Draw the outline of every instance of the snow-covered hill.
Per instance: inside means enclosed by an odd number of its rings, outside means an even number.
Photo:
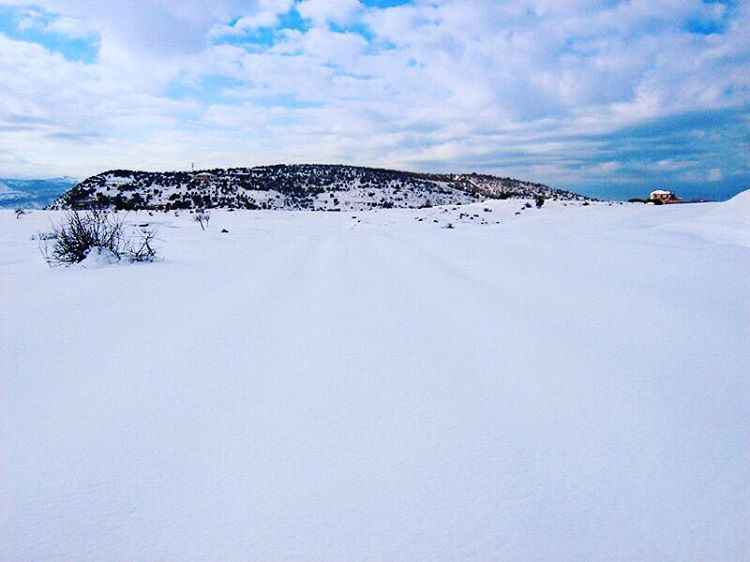
[[[216,169],[197,172],[147,172],[123,170],[110,171],[88,178],[63,195],[52,207],[58,209],[98,206],[122,209],[158,209],[221,208],[360,211],[375,208],[414,208],[437,205],[462,204],[497,198],[542,197],[561,200],[583,200],[582,196],[534,183],[480,174],[427,174],[338,165],[279,165],[250,168]]]
[[[245,561],[309,560],[468,561],[745,561],[750,553],[750,249],[746,244],[748,196],[725,203],[663,206],[549,201],[539,209],[514,199],[461,206],[332,213],[214,210],[204,232],[189,213],[130,212],[126,220],[157,227],[162,263],[47,268],[32,237],[64,213],[37,210],[17,219],[11,210],[0,212],[0,530],[0,560]],[[732,224],[721,239],[703,235],[705,225]]]
[[[4,201],[15,200],[28,195],[26,193],[10,187],[6,183],[2,183],[2,180],[0,180],[0,201]]]

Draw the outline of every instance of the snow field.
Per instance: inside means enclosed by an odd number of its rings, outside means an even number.
[[[739,203],[671,206],[548,204],[521,212],[518,200],[455,207],[346,213],[276,212],[213,212],[207,233],[185,215],[133,215],[133,221],[158,223],[163,263],[48,269],[30,236],[60,213],[35,212],[17,221],[11,212],[0,212],[0,460],[0,559],[9,560],[67,559],[76,560],[747,560],[750,552],[750,430],[750,286],[750,255],[740,228],[717,240],[701,226],[723,211],[735,218],[746,209]]]

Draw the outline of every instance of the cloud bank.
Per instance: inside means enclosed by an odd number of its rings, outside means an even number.
[[[159,169],[265,164],[279,162],[340,162],[424,170],[487,171],[569,187],[670,184],[742,187],[750,182],[750,3],[691,0],[612,1],[422,0],[411,1],[295,0],[180,0],[105,3],[93,0],[40,0],[34,3],[0,0],[0,176],[87,175],[112,167]]]

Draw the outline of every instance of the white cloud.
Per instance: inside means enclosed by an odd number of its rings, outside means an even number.
[[[258,0],[250,11],[239,17],[233,25],[223,24],[215,26],[211,33],[215,36],[228,35],[234,35],[249,30],[255,30],[260,28],[276,26],[279,22],[282,15],[288,13],[294,4],[294,0]]]
[[[64,16],[55,16],[51,17],[44,12],[36,8],[31,7],[23,9],[19,11],[19,19],[17,25],[18,29],[23,32],[31,30],[47,33],[62,35],[71,39],[88,39],[95,35],[99,31],[91,27],[84,18]]]
[[[62,16],[54,19],[44,26],[44,31],[63,35],[73,39],[88,39],[97,34],[98,30],[89,26],[83,18],[71,17]]]
[[[315,25],[320,26],[330,23],[334,23],[342,25],[348,24],[355,20],[363,11],[363,7],[358,0],[301,0],[297,5],[297,10],[302,17],[312,21]]]

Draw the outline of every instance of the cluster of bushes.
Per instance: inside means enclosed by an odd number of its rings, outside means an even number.
[[[126,223],[125,218],[115,213],[103,210],[75,211],[67,212],[60,222],[54,225],[51,231],[37,234],[40,250],[45,260],[51,267],[72,265],[84,261],[92,251],[105,254],[117,261],[124,260],[131,262],[152,262],[156,257],[157,253],[154,243],[156,239],[155,231],[146,227],[137,228]]]
[[[440,185],[452,177],[438,174],[422,174],[390,170],[333,165],[278,165],[263,167],[204,171],[212,176],[205,184],[194,184],[195,173],[179,172],[146,172],[114,170],[89,178],[68,192],[59,202],[58,207],[80,209],[95,207],[113,207],[118,210],[211,208],[220,207],[253,208],[267,204],[248,201],[245,191],[277,191],[285,196],[287,208],[311,208],[317,196],[327,191],[343,191],[355,184],[364,189],[369,189],[371,198],[377,190],[389,187],[396,192],[407,191],[414,193],[451,192]],[[467,191],[461,182],[452,182],[452,188]],[[114,186],[118,193],[107,195]],[[179,190],[166,196],[165,191]]]

